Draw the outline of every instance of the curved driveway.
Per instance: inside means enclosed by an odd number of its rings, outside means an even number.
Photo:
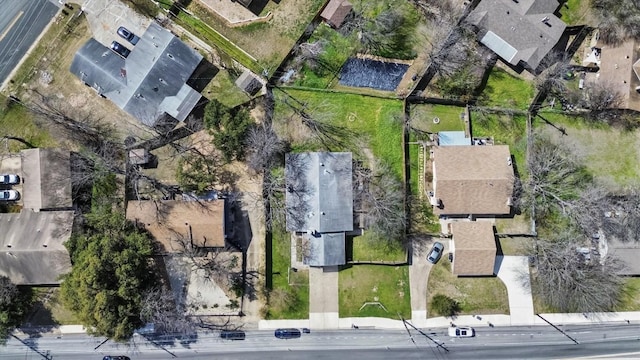
[[[46,0],[0,0],[0,39],[0,84],[4,83],[11,72],[18,64],[59,9],[52,1]]]

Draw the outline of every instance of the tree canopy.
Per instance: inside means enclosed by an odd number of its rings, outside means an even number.
[[[62,299],[67,308],[73,311],[90,333],[108,337],[117,341],[125,340],[131,337],[134,330],[143,325],[140,316],[144,292],[156,284],[149,260],[153,250],[151,241],[147,234],[142,233],[126,220],[124,212],[110,201],[106,201],[105,197],[113,198],[115,194],[109,194],[114,188],[115,176],[99,179],[94,188],[94,202],[91,213],[86,215],[86,223],[83,231],[73,235],[65,245],[70,253],[73,266],[71,273],[66,275],[61,286]]]
[[[248,111],[243,108],[235,112],[230,109],[218,101],[214,99],[205,106],[204,121],[205,125],[209,131],[213,136],[213,143],[222,154],[226,162],[243,159],[245,152],[245,140],[252,124],[254,123]]]
[[[16,325],[17,327],[31,304],[30,297],[30,291],[26,289],[19,289],[16,285],[12,283],[8,277],[4,276],[0,276],[0,345],[5,343],[4,342],[11,331]]]

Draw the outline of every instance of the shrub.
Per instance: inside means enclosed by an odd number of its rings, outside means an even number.
[[[455,316],[460,310],[460,306],[457,301],[445,295],[441,294],[436,294],[431,301],[431,309],[437,313],[442,316],[449,317]]]

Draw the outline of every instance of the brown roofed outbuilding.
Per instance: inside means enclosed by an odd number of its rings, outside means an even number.
[[[320,16],[324,19],[326,23],[336,29],[340,27],[344,21],[347,15],[351,12],[352,8],[352,4],[348,1],[344,0],[330,0],[322,12]]]
[[[451,226],[453,237],[453,254],[452,271],[454,275],[461,276],[489,276],[494,274],[494,267],[497,250],[493,225],[488,221],[463,221],[458,222],[453,222]]]

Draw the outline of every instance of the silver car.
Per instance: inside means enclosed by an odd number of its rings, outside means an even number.
[[[443,244],[439,242],[435,242],[429,253],[427,257],[427,259],[430,263],[435,264],[438,262],[441,257],[444,250],[444,246]]]
[[[17,191],[13,190],[0,190],[0,201],[14,201],[19,199],[21,194]]]

